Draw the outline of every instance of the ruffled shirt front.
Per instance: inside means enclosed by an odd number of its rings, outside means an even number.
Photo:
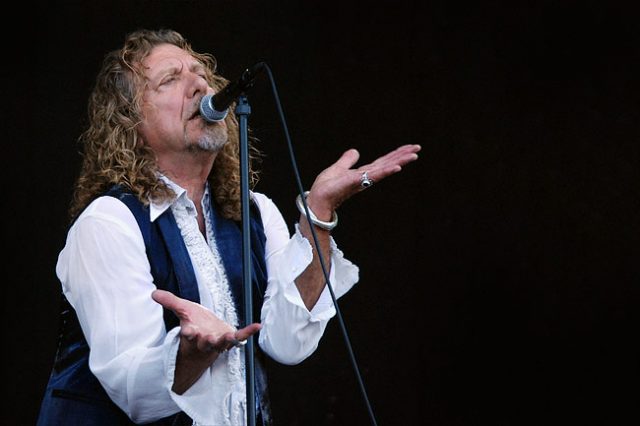
[[[244,425],[246,421],[246,405],[244,347],[235,348],[222,354],[184,394],[178,395],[171,391],[179,342],[179,326],[166,332],[162,316],[162,307],[150,298],[155,288],[141,234],[134,216],[122,202],[112,197],[100,197],[89,205],[70,229],[65,247],[60,253],[56,270],[66,297],[74,308],[90,348],[89,366],[114,402],[135,422],[150,422],[184,410],[198,426]],[[297,364],[314,352],[335,309],[329,292],[326,288],[311,311],[305,307],[294,281],[311,262],[313,255],[309,241],[297,229],[292,237],[280,212],[269,198],[259,193],[251,193],[260,210],[266,237],[266,259],[268,283],[260,319],[262,327],[258,344],[272,359],[285,364]],[[198,284],[201,304],[226,322],[238,327],[238,319],[207,211],[210,205],[207,192],[202,202],[205,210],[206,239],[198,229],[196,207],[183,189],[168,180],[177,196],[172,202],[150,205],[151,221],[168,209],[172,210],[190,256]],[[345,258],[332,239],[330,279],[336,298],[344,294],[358,281],[358,268]]]

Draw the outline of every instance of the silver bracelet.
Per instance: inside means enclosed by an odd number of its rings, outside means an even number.
[[[322,221],[317,218],[310,208],[309,209],[310,221],[316,226],[329,231],[336,227],[338,222],[338,218],[337,214],[334,210],[331,222]],[[304,205],[301,199],[300,194],[296,198],[296,204],[300,213],[306,216]],[[310,192],[305,190],[304,194],[305,200]]]

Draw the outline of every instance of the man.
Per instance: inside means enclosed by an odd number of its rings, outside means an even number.
[[[257,374],[257,423],[270,424],[263,355],[287,365],[301,362],[316,349],[328,321],[335,313],[319,260],[318,249],[330,263],[330,282],[339,298],[358,281],[358,268],[343,257],[329,234],[337,219],[335,210],[343,201],[417,158],[418,145],[405,145],[365,166],[354,169],[359,153],[351,149],[316,178],[305,199],[314,216],[311,225],[302,215],[292,238],[278,208],[263,194],[251,192],[252,269],[260,323],[243,325],[240,250],[241,244],[237,122],[232,113],[221,123],[208,123],[198,114],[201,97],[221,89],[228,82],[215,73],[215,60],[209,55],[196,53],[181,35],[171,30],[152,31],[142,30],[129,34],[122,49],[107,54],[90,101],[90,126],[81,139],[84,144],[82,172],[77,180],[71,214],[74,220],[56,268],[63,292],[62,330],[54,367],[41,409],[39,425],[149,424],[243,425],[246,420],[246,398],[243,341],[258,332]],[[311,226],[315,227],[319,248],[312,247]]]

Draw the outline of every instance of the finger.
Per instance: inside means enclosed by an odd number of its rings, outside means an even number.
[[[418,159],[417,154],[413,153],[410,153],[402,155],[394,156],[393,158],[389,158],[379,162],[372,164],[372,168],[381,168],[385,169],[401,167],[409,163]]]
[[[258,332],[261,328],[261,324],[257,323],[253,323],[243,328],[238,330],[231,335],[231,340],[237,342],[242,342],[247,340],[251,336]]]
[[[164,307],[172,310],[179,308],[180,304],[179,303],[179,298],[172,293],[164,290],[157,289],[152,292],[151,296],[152,296],[153,300],[160,304]]]
[[[334,165],[345,169],[350,169],[358,160],[360,156],[359,152],[355,149],[346,150]]]
[[[389,166],[381,168],[370,168],[363,171],[359,171],[357,176],[354,180],[354,185],[357,185],[359,191],[363,191],[371,187],[373,184],[378,183],[384,179],[392,174],[399,172],[401,169],[401,167],[397,165],[395,166]]]
[[[406,151],[399,153],[397,152],[391,153],[384,157],[382,157],[370,164],[365,165],[358,168],[358,172],[362,173],[366,171],[370,178],[378,181],[390,175],[401,171],[403,166],[413,161],[417,160],[418,157],[416,153],[412,151]]]
[[[404,156],[413,154],[417,154],[421,149],[421,145],[417,145],[405,145],[401,146],[379,158],[381,159],[392,158]]]
[[[193,341],[197,336],[197,330],[194,326],[188,325],[184,325],[186,326],[181,326],[180,333],[181,336],[185,338],[189,341]]]
[[[400,146],[393,151],[391,152],[410,152],[415,153],[419,152],[422,148],[421,145],[415,144],[408,144]]]
[[[374,170],[368,173],[369,177],[375,181],[378,182],[391,175],[400,172],[403,168],[399,165],[391,165],[387,166],[384,166],[380,168]]]
[[[405,150],[418,153],[417,152],[421,151],[422,148],[421,145],[417,144],[407,144],[398,148],[398,149]]]
[[[245,345],[250,336],[254,335],[256,333],[261,329],[261,325],[256,323],[239,330],[232,333],[225,333],[224,337],[229,349],[233,347],[239,347]]]
[[[420,150],[420,145],[412,145],[414,146],[409,146],[404,149],[400,150],[394,158],[397,164],[404,165],[410,162],[418,159],[418,153]]]
[[[259,331],[262,325],[255,323],[236,331],[231,331],[224,334],[218,338],[212,336],[208,336],[197,341],[197,346],[199,350],[209,352],[214,350],[221,353],[232,348],[244,345],[249,337]]]
[[[370,164],[366,166],[360,167],[360,169],[367,167],[373,167],[381,165],[385,165],[394,164],[404,165],[418,158],[417,152],[419,152],[421,148],[419,145],[405,145],[381,157],[380,157]]]
[[[215,350],[219,352],[222,352],[227,349],[226,342],[222,339],[217,340],[211,336],[203,338],[197,340],[196,345],[199,350],[205,352],[210,352]]]
[[[173,293],[163,290],[158,289],[153,291],[151,295],[152,299],[164,307],[174,312],[180,319],[184,319],[186,317],[185,310],[186,306],[189,302],[176,296]]]
[[[218,345],[218,351],[225,351],[237,346],[241,346],[245,344],[247,340],[241,341],[236,337],[236,332],[228,332],[222,336]]]

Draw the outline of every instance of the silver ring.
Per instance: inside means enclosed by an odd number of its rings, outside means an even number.
[[[240,341],[236,339],[234,339],[234,341],[232,343],[233,347],[240,347],[246,345],[247,341],[248,340],[244,340]]]
[[[367,188],[373,185],[374,182],[373,179],[369,178],[367,173],[366,171],[361,175],[360,182],[360,186],[363,188]]]

